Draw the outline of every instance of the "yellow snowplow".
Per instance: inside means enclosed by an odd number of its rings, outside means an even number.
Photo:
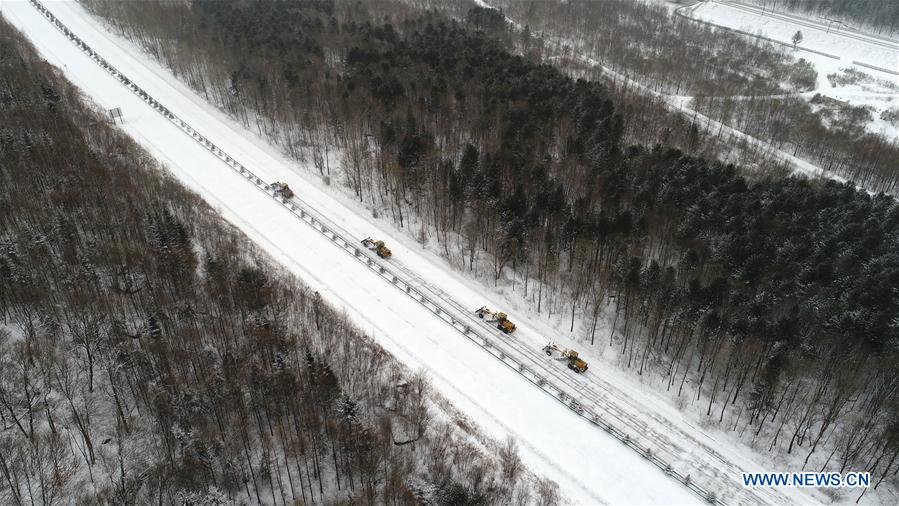
[[[271,189],[285,198],[291,198],[294,196],[294,192],[290,189],[287,183],[277,181],[269,185]]]
[[[584,373],[588,368],[587,363],[578,357],[578,352],[573,350],[562,347],[550,341],[542,350],[549,356],[554,356],[559,359],[567,361],[567,367],[577,373]]]
[[[385,245],[384,241],[378,240],[374,240],[369,237],[362,240],[362,244],[371,250],[375,251],[378,256],[382,258],[389,258],[392,254],[390,250]]]
[[[508,319],[508,315],[503,312],[494,312],[485,306],[476,311],[476,314],[481,318],[497,324],[497,328],[508,334],[514,332],[516,328],[515,324]]]

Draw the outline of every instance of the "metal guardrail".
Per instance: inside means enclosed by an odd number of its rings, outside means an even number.
[[[852,61],[852,63],[860,66],[876,70],[882,72],[891,74],[899,76],[899,71],[887,69],[885,68],[857,61]],[[899,63],[899,60],[896,61]]]
[[[288,199],[271,189],[269,184],[209,140],[110,64],[69,29],[38,0],[28,0],[33,6],[83,52],[130,90],[186,134],[190,136],[231,168],[340,248],[427,309],[468,339],[476,344],[543,391],[563,404],[576,414],[602,429],[711,504],[726,506],[714,493],[696,484],[689,475],[679,472],[653,452],[651,447],[640,445],[633,437],[606,421],[593,410],[585,406],[563,388],[549,380],[548,376],[572,384],[550,368],[544,368],[543,374],[534,367],[509,355],[518,354],[520,350],[510,353],[506,345],[497,344],[492,336],[486,336],[471,325],[481,323],[457,303],[448,299],[437,302],[425,294],[431,289],[422,287],[422,280],[406,269],[387,266],[376,258],[365,248],[360,248],[347,232],[297,197]]]

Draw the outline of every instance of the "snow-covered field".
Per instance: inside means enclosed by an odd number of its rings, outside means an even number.
[[[899,139],[899,124],[892,124],[879,118],[886,109],[899,108],[899,68],[899,44],[846,29],[832,23],[786,15],[735,2],[706,1],[681,12],[690,16],[722,26],[763,36],[792,46],[792,38],[798,30],[803,36],[794,56],[812,62],[818,73],[817,86],[814,92],[857,106],[868,106],[872,108],[873,119],[867,126],[869,131],[883,134]],[[849,84],[833,85],[827,75],[844,73],[847,68],[868,75],[869,79]],[[891,73],[882,71],[877,68],[893,71]]]
[[[31,39],[39,51],[102,108],[122,107],[125,121],[122,128],[165,164],[185,184],[201,195],[260,246],[375,336],[386,349],[412,368],[425,368],[441,393],[497,440],[511,435],[518,441],[523,460],[532,469],[558,482],[568,501],[583,504],[695,504],[701,500],[637,454],[545,394],[339,249],[231,170],[224,163],[153,110],[82,53],[24,0],[0,3],[0,12]],[[53,13],[118,69],[215,143],[266,180],[288,180],[304,201],[357,237],[371,236],[387,240],[396,260],[453,299],[471,307],[505,307],[482,286],[459,275],[433,253],[425,252],[402,232],[385,225],[374,226],[364,210],[348,198],[324,188],[308,169],[302,168],[210,106],[135,47],[109,33],[75,3],[57,2],[48,4]],[[799,489],[749,490],[740,488],[738,470],[767,470],[756,455],[717,434],[696,426],[666,399],[622,373],[595,367],[582,377],[570,376],[621,418],[608,420],[622,425],[622,430],[654,441],[679,457],[678,465],[727,503],[810,504],[824,499]],[[537,351],[556,330],[540,317],[516,315],[516,340]],[[558,363],[547,362],[547,366],[573,375]],[[599,357],[585,356],[588,361],[599,363]]]

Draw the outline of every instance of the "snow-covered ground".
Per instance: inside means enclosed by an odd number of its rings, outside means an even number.
[[[690,16],[722,26],[764,36],[787,45],[792,45],[792,38],[797,31],[801,32],[802,40],[798,45],[795,56],[807,60],[815,66],[818,76],[815,92],[857,106],[871,106],[873,119],[867,126],[869,131],[899,139],[899,124],[892,124],[879,118],[886,109],[899,108],[899,68],[899,44],[839,27],[835,24],[783,14],[735,2],[725,2],[708,1],[680,11]],[[870,76],[867,82],[839,85],[833,85],[827,75],[844,73],[847,68]],[[886,72],[877,69],[886,69],[894,73]]]
[[[225,166],[219,159],[175,127],[90,60],[23,0],[0,3],[0,12],[31,39],[39,51],[102,108],[122,107],[125,120],[122,128],[169,167],[176,177],[202,196],[248,236],[371,333],[390,352],[412,368],[425,368],[442,394],[498,440],[510,434],[518,441],[523,459],[530,468],[558,482],[568,501],[584,504],[695,504],[701,500],[629,449],[542,392],[339,249]],[[385,239],[395,253],[393,258],[453,299],[474,308],[483,305],[505,307],[488,289],[453,272],[442,259],[422,249],[402,232],[385,225],[374,226],[364,210],[348,198],[325,189],[311,174],[210,106],[130,43],[110,35],[76,3],[49,3],[50,9],[82,39],[159,101],[264,179],[289,181],[304,200],[357,237],[372,236]],[[585,376],[574,376],[559,364],[548,362],[607,406],[608,422],[620,424],[625,431],[651,440],[679,458],[677,465],[686,466],[692,477],[728,503],[810,504],[824,499],[805,490],[743,490],[738,484],[740,470],[766,470],[757,455],[720,435],[696,426],[668,400],[623,373],[593,367]],[[516,315],[517,341],[537,351],[556,330],[536,315]],[[584,354],[587,361],[599,363],[601,359]]]
[[[836,23],[829,23],[814,19],[806,19],[736,2],[727,2],[707,1],[697,5],[693,12],[696,16],[728,27],[740,29],[748,28],[750,32],[762,34],[785,44],[792,44],[792,37],[799,30],[802,34],[802,39],[798,46],[830,54],[848,62],[856,61],[897,71],[897,52],[899,44],[845,29]]]

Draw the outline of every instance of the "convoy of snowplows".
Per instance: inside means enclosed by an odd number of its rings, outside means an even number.
[[[558,360],[567,362],[567,367],[577,373],[587,372],[588,367],[587,363],[579,357],[578,352],[559,345],[554,342],[550,342],[541,349],[549,356]],[[512,334],[516,329],[516,325],[509,319],[507,313],[499,311],[492,311],[487,306],[483,306],[474,312],[478,317],[489,323],[496,324],[497,329],[506,334]],[[366,248],[374,252],[381,258],[386,259],[391,257],[392,253],[383,240],[377,240],[367,236],[361,242]],[[286,199],[294,198],[294,194],[287,183],[276,181],[269,186],[272,191]]]

